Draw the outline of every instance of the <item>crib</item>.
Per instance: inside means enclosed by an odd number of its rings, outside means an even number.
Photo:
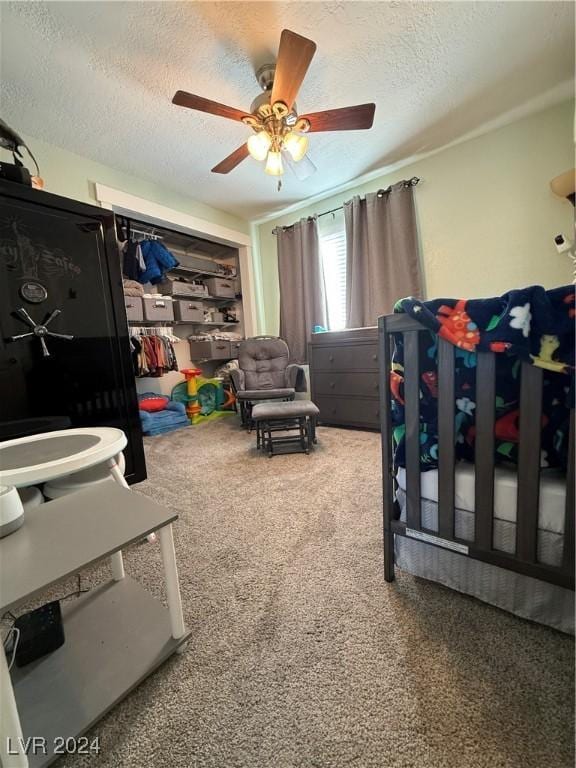
[[[539,508],[542,495],[540,459],[541,413],[543,369],[521,362],[519,408],[519,433],[517,468],[506,492],[500,486],[502,471],[495,467],[494,433],[495,421],[495,352],[478,352],[476,364],[476,395],[474,459],[473,469],[459,468],[455,456],[455,347],[444,339],[438,339],[437,364],[438,450],[437,482],[433,492],[425,492],[425,496],[437,495],[435,519],[425,512],[426,503],[421,494],[427,480],[420,466],[420,432],[419,345],[422,333],[431,333],[414,318],[403,313],[379,318],[380,414],[381,424],[383,487],[384,573],[386,582],[393,582],[395,574],[395,545],[409,539],[413,558],[420,544],[436,556],[479,562],[515,574],[507,589],[517,589],[519,578],[526,577],[528,601],[534,593],[534,580],[573,601],[573,595],[565,590],[574,590],[574,532],[575,510],[574,479],[574,411],[570,410],[570,426],[567,476],[546,485],[561,490],[560,538],[556,539],[556,557],[541,558]],[[405,423],[405,472],[399,477],[393,455],[390,376],[395,334],[402,334],[404,346],[403,388]],[[495,530],[503,527],[495,515],[495,497],[510,498],[511,488],[517,499],[511,547],[495,540]],[[463,537],[463,513],[456,501],[456,490],[470,489],[473,520]],[[447,585],[460,589],[460,584],[452,578]],[[467,568],[473,564],[459,562],[458,567]],[[426,577],[427,573],[420,570],[418,574]],[[530,613],[519,613],[533,619]]]

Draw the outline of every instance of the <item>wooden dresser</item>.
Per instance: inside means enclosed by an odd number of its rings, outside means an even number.
[[[377,326],[343,331],[314,334],[309,347],[310,378],[312,399],[320,409],[320,421],[325,424],[353,427],[379,429],[379,381],[378,358],[378,331]]]

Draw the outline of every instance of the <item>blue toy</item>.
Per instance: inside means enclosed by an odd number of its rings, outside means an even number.
[[[159,396],[155,393],[144,393],[138,396],[139,403],[145,405],[147,401],[163,401],[160,405],[161,409],[147,410],[140,408],[139,412],[143,433],[148,436],[154,436],[189,426],[189,422],[186,412],[185,406],[181,403],[173,401],[164,396]]]

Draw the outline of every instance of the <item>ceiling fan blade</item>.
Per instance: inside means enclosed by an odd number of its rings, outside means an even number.
[[[308,114],[300,116],[310,121],[310,132],[332,131],[355,130],[368,129],[372,127],[374,118],[375,108],[375,103],[369,103],[360,105]]]
[[[271,98],[272,105],[278,101],[285,103],[290,110],[316,50],[316,43],[289,30],[282,30],[273,84]]]
[[[173,97],[172,102],[177,105],[238,121],[242,121],[243,118],[247,116],[246,112],[212,101],[208,99],[179,90]]]
[[[249,152],[247,143],[245,143],[228,156],[221,162],[211,169],[213,173],[227,174],[249,156]]]

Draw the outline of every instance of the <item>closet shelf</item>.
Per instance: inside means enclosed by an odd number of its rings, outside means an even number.
[[[183,325],[206,326],[216,327],[217,326],[231,326],[240,325],[240,321],[232,322],[215,322],[193,321],[171,320],[143,320],[141,321],[129,320],[127,324],[141,327],[146,326],[152,323],[157,323],[162,324],[167,327],[170,327],[174,325]]]
[[[206,326],[210,327],[225,326],[232,326],[241,324],[238,321],[234,322],[213,322],[191,321],[174,321],[174,324],[183,325]]]
[[[241,301],[242,296],[228,297],[222,297],[202,295],[195,295],[175,293],[171,295],[175,298],[181,299],[209,301],[215,301],[225,303],[229,303],[234,302]]]
[[[236,276],[228,275],[220,271],[213,271],[201,270],[190,268],[185,267],[181,265],[170,270],[170,273],[179,273],[184,274],[188,276],[195,276],[200,277],[204,276],[213,277],[219,277],[225,279],[236,279]]]

